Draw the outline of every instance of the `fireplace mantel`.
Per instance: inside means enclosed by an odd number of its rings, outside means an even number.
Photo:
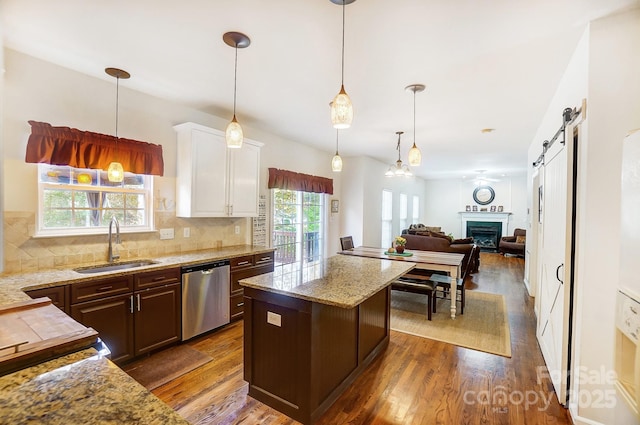
[[[508,226],[509,216],[513,213],[509,212],[475,212],[461,211],[459,213],[461,217],[461,237],[466,237],[467,221],[474,221],[499,222],[503,223],[502,224],[503,234],[507,234],[508,230]]]

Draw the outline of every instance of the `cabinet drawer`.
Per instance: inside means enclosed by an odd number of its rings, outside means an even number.
[[[256,266],[265,264],[269,263],[273,263],[274,259],[274,252],[266,252],[268,253],[256,254],[254,256],[254,263]]]
[[[32,298],[47,297],[52,300],[52,304],[59,308],[59,309],[67,313],[67,307],[68,285],[52,287],[25,291],[26,294]]]
[[[230,316],[231,320],[233,320],[242,317],[244,310],[244,296],[242,292],[238,294],[230,297]]]
[[[134,286],[135,290],[149,289],[150,288],[172,284],[181,282],[180,268],[170,268],[168,269],[156,270],[154,271],[138,273],[135,276]]]
[[[248,255],[246,256],[231,258],[230,261],[230,268],[231,270],[240,269],[253,266],[254,264],[254,256],[252,255]]]
[[[121,276],[73,284],[71,286],[71,304],[117,295],[124,294],[133,291],[133,278],[130,274],[129,276]]]

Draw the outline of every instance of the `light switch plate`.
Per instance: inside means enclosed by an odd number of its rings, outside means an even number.
[[[174,228],[163,228],[165,229],[160,229],[160,239],[163,240],[170,239],[174,239]]]
[[[267,315],[267,323],[280,327],[281,327],[281,315],[276,313],[270,312],[268,310]]]
[[[183,237],[185,238],[189,238],[190,236],[190,229],[189,227],[185,227],[183,230]]]

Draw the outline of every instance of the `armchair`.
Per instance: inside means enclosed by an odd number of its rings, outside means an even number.
[[[517,228],[514,232],[513,236],[504,236],[500,238],[498,251],[502,254],[511,254],[525,257],[525,246],[526,230]]]

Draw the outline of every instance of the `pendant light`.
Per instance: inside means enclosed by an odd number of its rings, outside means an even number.
[[[243,131],[236,118],[236,96],[237,74],[237,52],[238,48],[247,48],[250,44],[250,39],[245,34],[237,32],[228,32],[223,35],[223,40],[226,44],[235,49],[234,85],[233,118],[226,128],[225,137],[228,148],[241,148],[243,141]]]
[[[335,4],[342,5],[342,46],[341,87],[339,92],[335,97],[331,105],[331,120],[334,128],[339,129],[346,129],[350,127],[353,119],[353,106],[349,97],[344,88],[344,51],[345,29],[345,11],[346,5],[354,2],[356,0],[329,0]]]
[[[118,125],[119,94],[119,79],[126,79],[130,78],[130,74],[123,70],[115,68],[106,68],[105,72],[109,75],[116,78],[116,108],[115,129],[116,147],[114,157],[117,160]],[[124,178],[124,170],[122,164],[119,162],[114,160],[108,165],[107,176],[109,182],[122,182]]]
[[[341,172],[343,163],[338,151],[339,130],[336,130],[336,151],[335,155],[332,159],[331,164],[333,173],[334,172]]]
[[[397,146],[396,148],[398,151],[398,158],[396,162],[389,167],[385,174],[386,177],[409,177],[413,176],[411,169],[405,164],[404,166],[400,158],[401,154],[400,146],[402,131],[395,132],[398,136]]]
[[[425,90],[425,85],[421,84],[413,84],[406,87],[405,89],[413,92],[413,145],[408,154],[408,159],[409,165],[414,166],[418,166],[421,164],[422,156],[420,151],[416,145],[415,139],[416,115],[416,111],[415,100],[416,92],[421,92]]]

